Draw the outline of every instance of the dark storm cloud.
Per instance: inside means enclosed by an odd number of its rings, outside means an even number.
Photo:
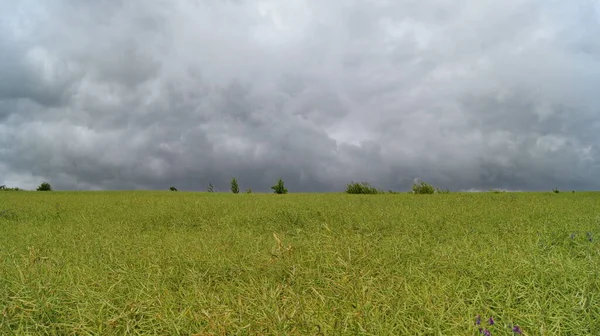
[[[117,1],[44,2],[31,0],[15,3],[0,2],[0,183],[32,189],[45,179],[58,189],[165,189],[174,184],[181,190],[203,190],[210,181],[220,190],[226,190],[229,178],[236,176],[242,187],[266,192],[279,176],[284,178],[291,191],[340,191],[348,181],[368,181],[381,188],[407,189],[416,177],[455,190],[498,188],[530,190],[557,188],[598,189],[600,101],[596,91],[600,84],[600,5],[590,1],[552,2],[538,0],[482,1],[284,1]]]

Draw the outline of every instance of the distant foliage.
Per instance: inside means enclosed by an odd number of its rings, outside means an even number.
[[[450,192],[450,190],[446,188],[447,189],[437,188],[436,189],[436,193],[443,194],[449,194]]]
[[[430,184],[424,181],[418,180],[413,184],[411,191],[414,194],[434,194],[435,192],[435,188]]]
[[[21,191],[24,189],[17,188],[19,187],[11,188],[5,186],[7,185],[1,185],[0,187],[0,191]]]
[[[237,194],[239,193],[239,187],[236,178],[232,178],[231,182],[229,183],[231,184],[230,188],[232,192],[232,193]]]
[[[178,191],[177,188],[176,188],[172,186],[168,189],[171,191]]]
[[[37,191],[52,191],[52,188],[50,184],[46,182],[44,182],[39,185],[41,186],[38,186]]]
[[[449,189],[444,189],[435,187],[432,185],[426,182],[421,180],[417,180],[413,185],[410,193],[417,194],[446,194],[450,193]]]
[[[370,183],[364,182],[360,182],[360,183],[351,181],[353,182],[347,184],[346,188],[345,193],[350,194],[377,194],[382,193],[374,187],[369,184]]]
[[[288,192],[284,185],[284,181],[280,178],[279,177],[277,184],[276,184],[270,188],[274,190],[274,193],[279,194],[287,194]]]
[[[552,189],[554,193],[559,193],[560,191],[556,188],[554,188]]]
[[[489,189],[488,191],[492,193],[501,193],[505,192],[504,190],[496,189]]]
[[[214,192],[214,188],[212,184],[213,183],[209,183],[209,185],[207,187],[207,192]]]
[[[249,187],[246,191],[247,194],[251,194],[252,193],[252,189],[250,188]]]

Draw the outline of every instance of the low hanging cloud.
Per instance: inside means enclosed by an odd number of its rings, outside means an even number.
[[[0,1],[0,183],[30,189],[47,180],[56,189],[165,189],[172,185],[181,190],[204,190],[208,182],[225,191],[232,176],[238,179],[241,187],[265,192],[281,176],[291,191],[339,191],[350,181],[366,181],[384,189],[407,190],[416,177],[452,190],[503,188],[516,190],[593,189],[600,188],[600,94],[600,1],[547,2],[542,0],[396,1],[241,0],[105,1],[21,1]]]

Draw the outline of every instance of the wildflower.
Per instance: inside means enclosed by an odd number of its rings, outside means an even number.
[[[494,321],[493,317],[490,317],[488,321],[489,325],[494,325]]]
[[[522,329],[518,326],[514,326],[512,329],[513,332],[520,335],[521,333],[522,335]]]
[[[485,329],[483,333],[484,336],[491,336],[491,332],[487,329]]]
[[[476,320],[476,325],[480,325],[481,323],[481,316],[479,315],[477,315]]]
[[[587,232],[588,241],[592,242],[590,241],[592,241],[592,236],[591,232]]]

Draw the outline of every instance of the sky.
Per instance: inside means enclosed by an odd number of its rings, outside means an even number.
[[[281,176],[290,192],[338,192],[352,181],[369,183],[378,188],[406,191],[417,178],[454,191],[498,189],[517,190],[600,190],[600,0],[285,0],[153,0],[143,1],[109,0],[66,1],[0,0],[0,184],[32,190],[45,180],[58,190],[108,190],[139,189],[204,191],[211,182],[217,191],[228,191],[230,178],[236,177],[242,190],[267,191]]]

